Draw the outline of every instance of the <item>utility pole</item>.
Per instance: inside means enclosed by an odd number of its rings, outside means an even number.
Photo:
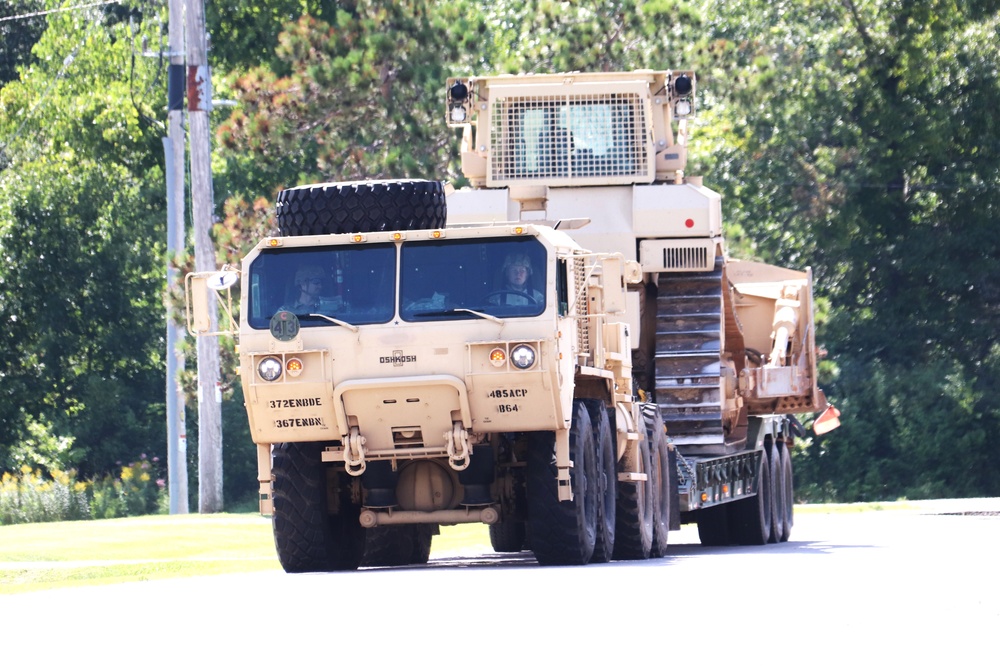
[[[213,201],[210,159],[209,113],[211,105],[211,87],[210,70],[207,63],[207,40],[203,0],[186,0],[187,70],[188,118],[190,136],[191,189],[196,272],[208,272],[217,270],[214,248],[210,235],[213,211]],[[199,513],[219,512],[223,509],[222,466],[221,393],[219,371],[219,344],[217,336],[200,336],[197,340],[198,359],[199,455]],[[217,330],[217,315],[213,309],[211,327]]]
[[[183,0],[169,0],[168,68],[168,136],[163,139],[166,161],[167,195],[167,246],[169,258],[167,264],[167,290],[178,287],[177,272],[171,265],[172,258],[185,249],[185,137],[183,121],[183,107],[185,80],[184,53]],[[167,369],[166,390],[168,453],[167,457],[169,506],[170,514],[185,514],[189,512],[188,501],[187,453],[184,397],[179,380],[179,373],[186,363],[177,345],[184,335],[184,328],[175,324],[169,298],[167,304]]]

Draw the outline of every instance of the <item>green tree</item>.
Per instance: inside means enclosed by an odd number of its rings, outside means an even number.
[[[27,16],[45,9],[39,0],[6,0],[0,7],[0,87],[19,78],[18,69],[32,63],[31,49],[43,32],[45,25],[45,18],[38,16]],[[24,16],[26,18],[13,18]]]
[[[159,165],[161,128],[152,120],[152,104],[163,105],[156,71],[138,55],[141,22],[129,24],[130,10],[93,9],[48,15],[48,28],[34,47],[35,61],[0,91],[0,132],[5,139],[8,165],[0,174],[0,320],[4,323],[0,362],[0,467],[20,461],[50,465],[54,446],[58,464],[79,463],[82,473],[102,473],[143,452],[161,453],[164,445],[163,394],[163,172]]]
[[[705,47],[705,63],[713,93],[704,119],[719,127],[699,156],[725,194],[730,219],[754,241],[753,251],[767,261],[815,266],[819,291],[831,301],[830,321],[821,335],[840,373],[831,377],[830,389],[848,405],[843,426],[810,450],[812,482],[828,480],[849,499],[916,492],[996,493],[997,482],[973,475],[976,484],[961,483],[941,462],[950,456],[973,461],[992,460],[982,434],[997,426],[991,388],[996,381],[983,362],[997,349],[1000,261],[994,222],[1000,199],[1000,147],[995,110],[1000,102],[997,2],[843,0],[839,3],[747,1],[736,6],[717,2],[712,10],[714,37]]]

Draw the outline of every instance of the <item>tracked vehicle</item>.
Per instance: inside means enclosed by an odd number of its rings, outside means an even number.
[[[819,411],[827,405],[817,385],[811,273],[728,259],[723,245],[720,196],[685,174],[687,123],[696,110],[694,72],[641,72],[453,78],[447,82],[447,121],[462,131],[461,164],[468,186],[458,190],[430,181],[387,181],[309,185],[282,191],[277,201],[280,236],[261,240],[242,263],[240,290],[240,368],[251,432],[257,445],[262,512],[272,514],[278,557],[288,572],[425,562],[437,525],[470,522],[487,523],[496,551],[532,550],[541,564],[580,564],[663,555],[670,530],[694,520],[705,544],[757,544],[788,539],[792,523],[791,445],[796,413]],[[189,276],[189,327],[207,335],[212,290],[228,290],[236,274]]]

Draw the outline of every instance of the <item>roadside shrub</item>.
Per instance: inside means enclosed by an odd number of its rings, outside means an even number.
[[[76,472],[51,471],[48,476],[27,466],[22,467],[20,477],[6,472],[0,480],[0,524],[102,519],[162,513],[167,505],[163,498],[166,494],[163,480],[156,478],[156,459],[150,461],[143,454],[139,460],[122,467],[118,475],[89,481],[77,481]]]
[[[87,484],[76,480],[76,471],[63,472],[55,470],[48,479],[39,471],[24,465],[19,478],[6,472],[0,480],[0,524],[77,520],[90,518],[90,510],[87,495]]]

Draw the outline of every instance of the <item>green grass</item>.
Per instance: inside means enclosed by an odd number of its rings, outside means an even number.
[[[280,569],[275,552],[269,519],[251,514],[153,516],[96,521],[25,524],[0,526],[0,595],[72,586],[105,584],[169,578]],[[485,526],[474,524],[442,528],[441,535],[434,538],[433,553],[490,547]]]

